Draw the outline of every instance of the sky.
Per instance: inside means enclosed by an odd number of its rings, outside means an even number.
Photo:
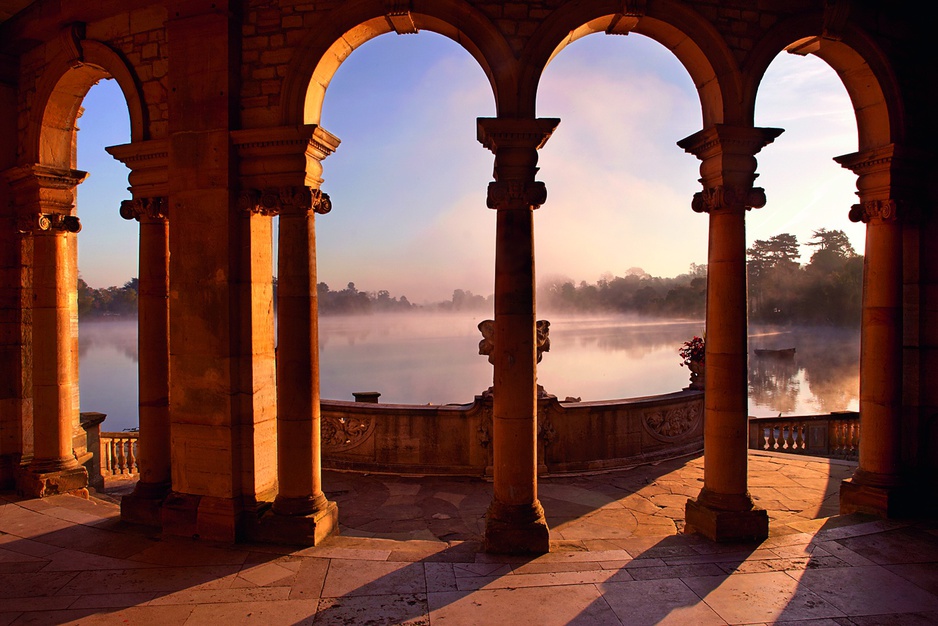
[[[493,293],[495,212],[485,207],[486,186],[492,178],[493,155],[476,141],[476,118],[495,116],[491,86],[473,58],[456,43],[432,32],[412,35],[385,34],[362,45],[340,66],[326,94],[321,125],[343,140],[337,151],[323,162],[323,190],[332,196],[333,212],[316,218],[319,280],[338,290],[353,282],[361,291],[385,290],[418,303],[448,300],[456,288],[484,295]],[[540,154],[538,179],[547,185],[548,201],[534,213],[537,281],[567,280],[592,282],[639,267],[657,277],[686,273],[692,263],[707,263],[707,216],[690,210],[692,195],[699,190],[699,161],[675,143],[702,128],[698,97],[687,72],[665,47],[634,33],[628,37],[591,35],[567,45],[546,69],[540,82],[537,115],[562,119]],[[833,70],[818,58],[782,54],[770,65],[757,99],[756,125],[785,128],[785,132],[758,155],[758,185],[766,189],[767,206],[747,213],[748,243],[788,232],[804,244],[818,228],[845,230],[858,253],[863,253],[864,226],[847,221],[849,206],[855,202],[855,176],[832,161],[832,157],[857,150],[856,124],[847,94]],[[137,224],[118,217],[120,201],[127,198],[127,170],[102,148],[130,141],[126,106],[114,81],[103,81],[89,92],[79,124],[78,166],[92,174],[79,188],[78,212],[84,226],[79,238],[79,271],[92,288],[121,285],[137,274]],[[807,263],[812,249],[804,247],[802,261]]]

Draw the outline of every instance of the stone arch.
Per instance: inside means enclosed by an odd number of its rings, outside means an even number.
[[[798,54],[813,54],[823,60],[837,73],[848,93],[854,109],[858,131],[858,150],[862,151],[903,141],[904,135],[904,113],[896,77],[878,46],[862,31],[854,25],[847,25],[842,32],[826,34],[821,15],[789,20],[778,25],[765,35],[754,50],[747,65],[743,90],[743,101],[748,120],[754,119],[755,103],[760,83],[768,67],[778,54],[784,50]]]
[[[73,46],[65,46],[47,66],[46,72],[37,87],[36,104],[31,107],[25,157],[26,162],[62,168],[75,168],[74,139],[75,125],[82,101],[90,88],[104,78],[117,80],[125,99],[130,117],[131,141],[146,140],[147,130],[146,110],[142,93],[133,71],[118,53],[103,43],[92,40],[76,40]]]
[[[593,3],[564,5],[542,24],[526,49],[521,63],[522,71],[519,88],[520,112],[525,115],[534,116],[537,87],[541,76],[548,63],[568,44],[584,36],[595,33],[626,34],[633,32],[652,38],[671,50],[691,76],[700,97],[703,128],[719,123],[731,123],[739,118],[740,112],[737,107],[740,80],[737,65],[721,36],[709,22],[690,8],[667,0],[649,4],[647,12],[634,16],[622,16],[622,1],[601,0]]]
[[[284,81],[281,117],[284,125],[319,124],[323,100],[329,83],[340,65],[356,48],[373,38],[396,30],[388,13],[387,3],[376,0],[344,3],[332,12],[321,28],[312,33],[300,47]],[[399,17],[412,31],[429,30],[450,38],[469,52],[481,66],[492,86],[497,109],[501,108],[500,101],[510,93],[516,60],[507,43],[491,22],[477,10],[461,0],[413,0],[411,11]]]

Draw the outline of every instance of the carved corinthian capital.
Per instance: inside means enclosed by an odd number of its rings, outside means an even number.
[[[537,208],[546,202],[547,192],[545,184],[539,181],[500,181],[488,183],[487,206],[493,209],[529,208]]]
[[[766,203],[766,196],[763,188],[738,186],[719,186],[713,188],[709,188],[695,194],[692,203],[692,208],[695,212],[702,213],[724,209],[745,208],[746,210],[763,207]]]
[[[168,198],[160,196],[153,197],[135,198],[130,200],[126,200],[121,203],[120,210],[121,217],[127,220],[133,220],[140,221],[145,218],[155,220],[168,219]]]
[[[853,205],[850,210],[849,215],[849,219],[853,222],[858,222],[869,223],[872,221],[895,221],[899,218],[897,214],[898,202],[892,199],[886,199],[884,200],[872,200]]]
[[[246,189],[241,191],[239,199],[240,208],[249,213],[266,216],[273,216],[280,215],[286,212],[293,213],[302,213],[311,211],[321,214],[325,214],[331,211],[332,205],[329,195],[321,190],[303,186],[289,186],[285,187],[271,187],[260,190],[256,189]]]

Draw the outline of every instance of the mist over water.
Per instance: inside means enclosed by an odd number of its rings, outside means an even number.
[[[381,403],[430,404],[467,403],[492,385],[492,365],[477,352],[481,335],[476,326],[490,313],[409,313],[359,316],[322,316],[320,322],[321,398],[352,401],[354,391],[378,391]],[[550,321],[550,346],[538,368],[538,383],[561,400],[572,397],[587,401],[645,396],[678,391],[689,385],[689,371],[680,365],[678,350],[684,341],[704,332],[703,321],[644,321],[622,316],[565,316],[544,314]],[[780,328],[750,327],[750,350],[796,348],[795,356],[786,358],[749,354],[750,396],[749,413],[755,416],[822,413],[858,409],[859,330],[855,329]],[[81,410],[108,413],[103,430],[116,431],[137,426],[137,320],[126,319],[115,321],[84,321],[79,324]]]

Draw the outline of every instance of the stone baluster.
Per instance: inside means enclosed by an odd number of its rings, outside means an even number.
[[[745,212],[749,209],[764,206],[766,197],[761,189],[753,187],[757,162],[754,155],[781,133],[781,129],[741,127],[715,125],[680,141],[679,146],[701,159],[700,173],[704,191],[694,195],[693,210],[709,214],[708,286],[706,318],[706,359],[704,448],[705,452],[704,486],[696,500],[689,500],[686,508],[687,532],[698,532],[715,541],[758,540],[768,536],[768,520],[766,512],[755,507],[748,491],[747,474],[748,368]]]
[[[546,201],[546,187],[534,180],[538,153],[560,121],[556,119],[478,119],[478,136],[481,143],[495,154],[494,182],[489,184],[487,205],[496,210],[494,382],[493,387],[493,499],[486,516],[485,549],[490,552],[509,553],[543,553],[549,551],[549,532],[543,510],[537,496],[537,410],[536,369],[537,350],[534,284],[533,211]]]

